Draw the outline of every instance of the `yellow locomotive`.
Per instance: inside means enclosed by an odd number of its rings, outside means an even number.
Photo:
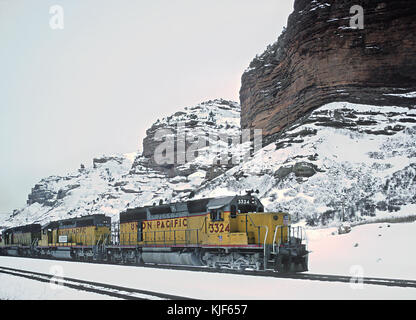
[[[272,268],[281,271],[306,271],[308,253],[303,242],[301,228],[294,229],[290,227],[290,216],[284,212],[265,213],[263,206],[257,197],[250,194],[245,196],[234,196],[204,199],[154,206],[142,207],[128,210],[120,214],[120,237],[119,246],[124,249],[118,253],[110,250],[110,256],[116,259],[125,261],[164,264],[204,265],[212,267],[218,267],[223,266],[241,269],[248,268],[263,269]]]
[[[3,231],[0,249],[1,254],[51,257],[63,259],[111,261],[115,262],[141,264],[145,263],[237,268],[238,269],[272,269],[282,272],[297,272],[306,271],[308,267],[308,253],[301,229],[291,227],[290,215],[283,212],[264,212],[264,207],[256,196],[249,194],[243,196],[233,196],[202,199],[128,209],[120,214],[118,223],[111,224],[111,218],[101,214],[86,216],[51,222],[41,227],[37,224],[12,228]]]
[[[0,237],[0,251],[13,256],[28,256],[32,253],[32,248],[36,245],[39,238],[40,238],[41,228],[41,224],[29,224],[31,225],[20,226],[3,230],[2,234]]]
[[[41,236],[37,248],[40,255],[52,256],[58,258],[73,258],[79,260],[98,259],[104,245],[109,244],[111,239],[111,219],[102,214],[86,216],[51,222],[41,228]]]

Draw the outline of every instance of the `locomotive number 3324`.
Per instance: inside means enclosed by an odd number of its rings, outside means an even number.
[[[224,223],[213,223],[209,224],[209,233],[216,233],[229,232],[230,230],[230,226],[229,224],[225,225]]]

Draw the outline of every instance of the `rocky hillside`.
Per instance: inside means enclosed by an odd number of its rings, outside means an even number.
[[[289,17],[286,29],[276,43],[269,46],[265,52],[254,59],[242,77],[240,100],[242,111],[241,128],[262,128],[265,136],[272,136],[310,111],[330,102],[339,101],[376,105],[412,106],[416,104],[416,96],[397,96],[385,94],[398,94],[416,90],[416,32],[416,2],[411,0],[368,0],[359,2],[327,0],[296,0],[293,13]],[[349,9],[356,4],[361,4],[364,10],[364,29],[353,29],[350,25],[351,14]]]
[[[148,131],[143,143],[144,154],[130,153],[122,155],[104,156],[94,158],[91,165],[81,165],[80,169],[65,176],[53,176],[43,179],[33,187],[28,197],[26,207],[16,210],[4,220],[0,222],[0,226],[18,225],[35,222],[45,223],[49,221],[74,216],[102,213],[112,216],[117,221],[119,213],[129,207],[157,204],[161,202],[175,201],[193,196],[194,190],[233,167],[232,162],[218,163],[218,156],[224,154],[228,157],[233,146],[223,141],[215,142],[215,137],[222,134],[228,137],[240,137],[240,108],[238,103],[219,99],[205,102],[193,107],[187,107],[168,117],[156,121]],[[169,131],[176,143],[177,137],[185,137],[185,151],[189,151],[184,164],[162,165],[157,164],[154,159],[155,149],[164,142],[155,138],[155,134],[159,129]],[[216,142],[218,146],[218,152],[208,152]],[[177,130],[180,123],[184,124],[182,132]],[[201,138],[202,143],[194,145],[196,139]]]
[[[307,220],[310,225],[327,223],[340,220],[359,221],[373,218],[383,218],[416,215],[416,110],[402,107],[385,107],[338,102],[327,104],[315,110],[309,115],[299,119],[276,138],[275,142],[266,146],[249,161],[233,168],[211,182],[202,186],[196,193],[197,197],[202,197],[227,193],[233,194],[249,189],[259,190],[262,201],[268,210],[284,210],[290,212],[295,218]]]
[[[343,220],[358,221],[374,218],[397,217],[416,214],[416,110],[402,107],[384,107],[343,102],[327,104],[299,119],[278,136],[275,141],[264,147],[246,162],[235,165],[223,173],[226,168],[215,164],[203,151],[206,147],[199,149],[200,154],[188,164],[174,167],[171,172],[152,164],[151,154],[129,154],[114,156],[104,156],[94,159],[90,166],[83,166],[76,172],[61,177],[54,176],[41,180],[32,190],[26,207],[16,211],[5,221],[0,221],[0,225],[15,225],[36,222],[44,223],[50,220],[97,213],[105,213],[117,220],[119,213],[129,207],[212,196],[219,196],[243,193],[247,190],[259,190],[259,196],[268,210],[285,210],[291,213],[295,219],[305,219],[311,225]],[[238,133],[238,106],[216,100],[186,110],[156,122],[148,132],[145,149],[158,145],[149,138],[155,127],[171,129],[174,124],[190,117],[198,119],[195,125],[208,131],[220,130],[229,125],[234,134]],[[207,118],[211,112],[225,112],[230,116],[216,119],[207,127]],[[213,175],[217,167],[220,172]]]

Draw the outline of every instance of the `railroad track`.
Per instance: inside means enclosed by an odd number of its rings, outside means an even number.
[[[364,277],[360,278],[349,276],[317,274],[303,273],[278,273],[271,270],[262,271],[250,270],[240,270],[224,268],[213,268],[193,266],[171,265],[160,265],[148,264],[140,265],[128,263],[123,264],[99,261],[77,261],[69,259],[55,259],[39,258],[43,260],[47,260],[77,262],[123,266],[163,269],[172,270],[185,271],[200,272],[217,273],[252,276],[271,277],[285,279],[305,280],[331,282],[352,283],[355,283],[359,282],[363,284],[395,287],[416,288],[416,280],[396,279],[369,277]],[[20,258],[29,258],[27,257],[17,257]],[[3,267],[0,267],[0,272]]]
[[[164,269],[207,272],[212,273],[224,273],[240,275],[256,276],[280,278],[284,279],[307,280],[317,281],[350,283],[355,284],[358,282],[365,284],[398,287],[416,288],[416,280],[394,279],[370,277],[360,277],[360,278],[348,276],[332,275],[319,274],[299,273],[278,273],[271,270],[261,271],[257,271],[253,270],[247,271],[231,269],[214,269],[203,267],[191,267],[159,265],[157,266],[143,266],[146,267],[150,267]]]
[[[5,267],[0,267],[0,273],[21,277],[42,282],[47,282],[52,283],[55,285],[59,285],[78,290],[90,292],[127,300],[188,300],[191,298],[149,291],[130,288],[95,282],[65,277],[59,277],[55,275],[41,273]]]
[[[416,288],[416,280],[394,279],[383,278],[367,277],[362,277],[362,278],[347,276],[332,275],[312,274],[296,274],[294,275],[282,275],[282,278],[287,278],[300,279],[320,281],[334,282],[355,283],[353,284],[360,282],[364,284],[374,285],[378,285],[396,287],[401,287]]]

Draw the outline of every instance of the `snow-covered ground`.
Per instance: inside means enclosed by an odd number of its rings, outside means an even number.
[[[313,230],[309,229],[307,233],[309,241],[309,249],[311,252],[309,256],[309,265],[311,273],[316,273],[346,275],[353,275],[357,270],[361,269],[364,277],[381,277],[399,279],[416,279],[416,252],[414,249],[414,242],[416,230],[416,222],[411,223],[379,223],[362,225],[353,227],[350,233],[338,235],[337,228],[317,229]]]
[[[65,287],[59,287],[55,284],[51,283],[46,283],[10,275],[0,273],[0,300],[93,300],[116,299],[108,296],[77,290]]]
[[[337,283],[302,280],[281,279],[265,277],[234,275],[123,266],[91,264],[8,257],[0,257],[0,266],[16,268],[44,273],[48,273],[55,268],[63,270],[63,276],[94,281],[200,299],[218,299],[247,300],[268,299],[276,300],[283,299],[416,299],[416,289],[390,287],[352,283]],[[412,247],[414,234],[416,230],[416,223],[406,223],[388,224],[384,223],[356,226],[349,234],[337,235],[334,228],[308,230],[310,257],[309,264],[311,273],[320,273],[372,277],[416,279],[416,254]],[[85,293],[76,293],[71,289],[54,289],[48,284],[42,284],[29,280],[0,275],[0,298],[13,299],[96,299],[97,295]],[[100,295],[99,298],[109,298]]]
[[[211,299],[220,300],[224,299],[241,300],[247,299],[251,300],[264,299],[278,300],[283,299],[416,299],[416,289],[408,289],[366,285],[361,288],[359,284],[316,282],[318,281],[293,280],[248,276],[157,269],[122,266],[87,264],[72,262],[63,262],[6,257],[0,257],[0,265],[47,273],[53,265],[58,265],[63,268],[65,276],[81,279],[108,283],[128,287],[172,294],[199,299]],[[19,279],[15,282],[7,284],[7,289],[2,286],[1,293],[1,298],[16,299],[67,299],[71,295],[67,289],[53,289],[46,285],[23,282]],[[72,299],[90,299],[87,295],[73,294]]]

